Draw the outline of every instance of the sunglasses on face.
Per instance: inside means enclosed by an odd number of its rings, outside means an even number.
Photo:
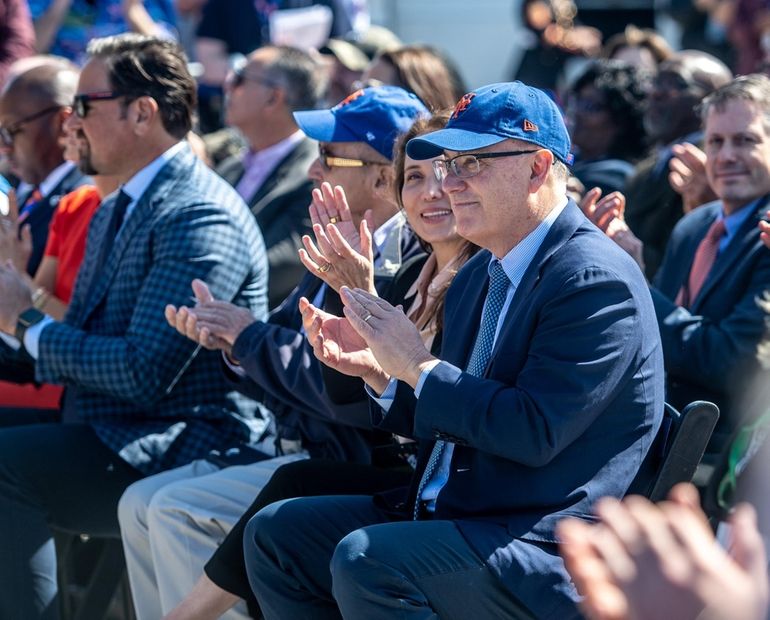
[[[250,81],[271,87],[275,87],[279,86],[277,82],[268,78],[261,76],[249,74],[246,70],[248,65],[244,65],[244,66],[233,69],[228,76],[226,82],[228,87],[235,88],[239,87],[245,83],[243,82]]]
[[[113,100],[125,96],[123,93],[112,91],[99,91],[101,92],[85,93],[75,95],[72,106],[75,114],[80,118],[86,118],[91,108],[90,102],[95,101],[100,101]]]
[[[64,106],[56,105],[41,110],[17,121],[7,126],[0,126],[0,140],[4,146],[12,146],[15,136],[22,131],[24,125],[61,109]]]

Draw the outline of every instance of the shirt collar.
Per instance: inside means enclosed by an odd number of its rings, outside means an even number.
[[[74,163],[70,161],[65,161],[50,172],[43,182],[39,184],[39,189],[42,196],[48,196],[75,167]]]
[[[565,197],[547,216],[540,224],[506,254],[503,258],[499,259],[504,271],[514,287],[518,287],[526,271],[553,224],[569,202]],[[493,263],[497,259],[493,256],[488,266],[490,276]]]
[[[244,167],[247,168],[256,163],[265,163],[271,161],[277,162],[283,159],[297,144],[303,140],[305,134],[298,129],[296,132],[274,144],[258,151],[248,149],[245,154],[243,159]]]
[[[725,215],[723,210],[719,211],[724,222],[726,234],[727,238],[732,238],[737,231],[753,212],[758,209],[761,202],[768,197],[763,196],[751,202],[729,215]]]
[[[121,188],[134,202],[140,199],[143,194],[163,167],[175,156],[185,148],[187,144],[184,139],[171,147],[129,179]]]
[[[400,210],[398,212],[376,229],[372,234],[373,243],[376,249],[381,252],[393,229],[400,225],[403,221],[404,216]]]

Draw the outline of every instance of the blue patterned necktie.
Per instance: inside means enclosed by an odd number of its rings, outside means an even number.
[[[511,282],[505,273],[499,260],[495,260],[491,270],[489,286],[483,312],[479,331],[466,370],[469,374],[479,377],[483,375],[484,370],[491,357],[499,317],[505,301],[507,292]],[[432,478],[441,460],[448,443],[442,440],[437,440],[430,455],[425,469],[419,483],[414,507],[413,518],[418,520],[422,493]]]

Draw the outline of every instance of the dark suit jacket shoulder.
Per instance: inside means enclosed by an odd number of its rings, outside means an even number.
[[[699,208],[682,218],[673,231],[665,257],[652,291],[662,339],[667,375],[667,399],[679,409],[696,399],[712,400],[721,408],[720,420],[709,447],[709,453],[718,451],[741,418],[749,385],[762,373],[757,357],[758,346],[764,337],[768,313],[757,302],[768,288],[770,280],[770,251],[761,243],[757,225],[770,204],[766,197],[741,226],[728,246],[718,256],[701,290],[689,309],[678,306],[674,303],[679,290],[687,278],[698,246],[712,223],[720,215],[721,205],[718,201]]]
[[[304,274],[305,269],[299,260],[297,250],[302,247],[301,237],[312,229],[308,211],[313,185],[307,175],[308,169],[318,154],[316,141],[304,138],[277,166],[254,195],[246,200],[261,230],[267,248],[270,271],[269,294],[269,308],[275,308],[284,300],[297,284]],[[237,185],[244,173],[242,155],[227,158],[216,171],[233,186]]]
[[[466,538],[513,592],[518,584],[508,583],[508,568],[516,555],[506,548],[515,537],[553,543],[555,524],[566,515],[590,519],[594,501],[603,495],[623,496],[650,446],[663,412],[663,371],[661,347],[651,299],[643,276],[633,261],[583,217],[575,203],[570,203],[556,220],[516,290],[483,376],[477,377],[464,372],[475,341],[488,284],[489,251],[481,251],[459,271],[447,294],[441,363],[430,372],[417,400],[411,387],[400,382],[395,400],[381,426],[429,442],[439,438],[455,443],[449,479],[436,501],[436,518],[455,520]],[[414,480],[420,477],[426,461],[421,460]]]
[[[164,317],[165,305],[190,305],[192,279],[199,278],[209,283],[214,297],[243,306],[257,316],[266,317],[267,265],[263,240],[245,204],[234,191],[194,156],[185,144],[157,174],[123,224],[103,263],[98,259],[115,202],[106,200],[92,218],[85,253],[65,321],[52,323],[41,333],[36,371],[38,381],[64,384],[73,398],[72,411],[80,421],[91,425],[104,443],[145,475],[184,464],[212,450],[255,438],[268,428],[268,421],[259,406],[231,388],[219,371],[220,353],[201,349],[170,327]]]

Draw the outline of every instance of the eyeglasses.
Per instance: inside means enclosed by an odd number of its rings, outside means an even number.
[[[95,101],[104,101],[117,99],[126,95],[122,93],[114,91],[100,91],[98,92],[78,94],[74,96],[73,105],[73,112],[81,119],[86,118],[91,108],[90,102]]]
[[[319,146],[319,158],[322,164],[327,168],[337,167],[352,168],[362,167],[370,165],[388,165],[381,162],[368,161],[359,159],[334,156],[330,154],[328,150],[324,147]]]
[[[479,160],[506,157],[512,157],[537,152],[537,150],[527,150],[523,151],[515,151],[475,154],[465,154],[454,157],[450,159],[437,159],[433,161],[433,168],[435,177],[438,181],[442,181],[447,175],[450,170],[457,178],[469,178],[477,175],[480,171],[480,165]]]
[[[15,136],[22,131],[23,125],[27,124],[44,116],[52,113],[62,108],[64,106],[56,105],[44,109],[32,114],[17,121],[6,127],[0,126],[0,139],[4,146],[12,146]]]
[[[280,85],[274,80],[256,75],[247,74],[246,69],[247,65],[234,68],[228,75],[226,79],[226,86],[232,88],[240,87],[245,81],[250,81],[272,87],[276,87]]]

